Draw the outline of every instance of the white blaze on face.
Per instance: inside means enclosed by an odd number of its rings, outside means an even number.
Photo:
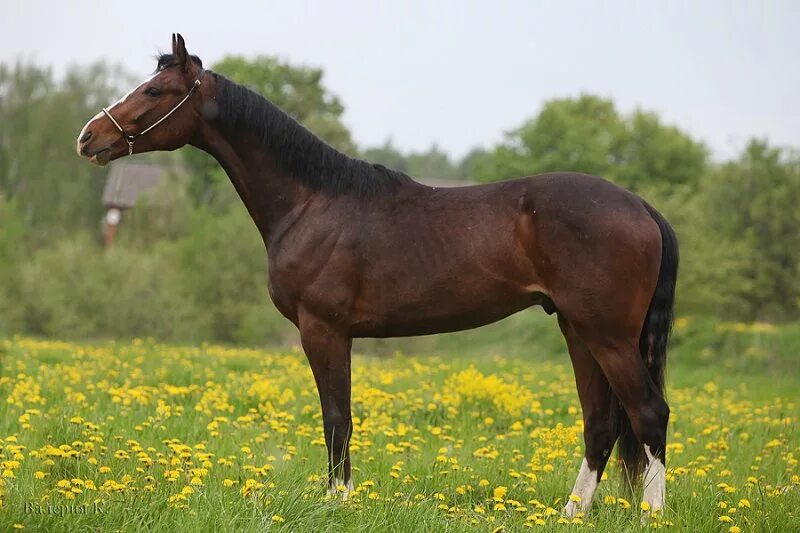
[[[644,445],[644,449],[648,460],[644,475],[644,486],[643,501],[649,504],[651,512],[663,509],[665,500],[665,467],[661,460],[652,454],[648,445]]]
[[[148,83],[157,76],[161,72],[156,72],[144,80],[130,91],[123,96],[118,100],[105,109],[111,111],[117,106],[125,102],[129,97],[140,89],[144,85]]]
[[[84,135],[89,125],[90,124],[97,119],[103,116],[102,110],[89,120],[82,129],[79,134],[76,141],[76,149],[80,154],[80,140]]]
[[[141,87],[156,77],[160,73],[155,73],[144,80],[133,89],[106,108],[110,112],[117,106],[123,103]],[[100,111],[86,123],[80,132],[77,138],[78,149],[79,151],[80,140],[84,135],[89,125],[99,118],[104,116],[104,112]]]
[[[573,489],[569,499],[564,510],[564,514],[570,518],[575,517],[578,513],[587,511],[591,507],[595,492],[598,486],[597,475],[597,470],[590,470],[587,460],[584,458]]]

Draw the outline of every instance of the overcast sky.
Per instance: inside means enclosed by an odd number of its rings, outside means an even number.
[[[190,52],[199,55],[208,66],[227,54],[272,54],[293,62],[324,68],[326,86],[341,98],[346,107],[345,122],[361,146],[380,144],[390,136],[401,149],[425,149],[433,142],[457,157],[476,145],[491,146],[505,132],[537,113],[546,99],[589,92],[612,98],[624,113],[639,107],[659,112],[663,118],[709,144],[717,160],[734,156],[751,135],[766,137],[775,144],[800,147],[800,0],[674,2],[461,1],[407,0],[392,2],[338,0],[334,2],[249,2],[194,0],[189,2],[5,0],[0,17],[0,63],[23,57],[54,66],[58,73],[71,63],[85,64],[101,58],[120,63],[142,78],[154,69],[153,55],[159,50],[169,50],[171,32],[182,32]]]

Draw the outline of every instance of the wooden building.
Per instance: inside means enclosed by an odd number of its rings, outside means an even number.
[[[151,163],[123,161],[118,161],[111,164],[102,197],[102,202],[106,209],[104,228],[106,248],[111,246],[124,211],[133,207],[141,197],[155,191],[166,178],[169,171],[162,165]]]

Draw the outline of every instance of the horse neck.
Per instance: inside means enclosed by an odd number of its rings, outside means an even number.
[[[309,199],[311,192],[301,185],[297,179],[282,168],[277,157],[252,135],[244,133],[238,134],[227,133],[207,124],[201,136],[202,140],[193,144],[213,156],[224,169],[259,230],[265,243],[268,244],[271,236],[285,218],[296,208]]]

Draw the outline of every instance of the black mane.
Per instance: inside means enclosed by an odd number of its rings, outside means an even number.
[[[218,74],[208,71],[215,78],[217,89],[218,121],[224,130],[231,133],[247,132],[256,136],[275,154],[282,167],[311,189],[334,194],[352,193],[361,196],[367,196],[384,191],[392,190],[403,183],[414,182],[407,175],[376,164],[353,158],[337,150],[315,135],[278,107],[261,95]],[[172,54],[164,54],[158,57],[157,72],[175,64]],[[202,66],[201,60],[195,56],[190,56],[194,62]]]

